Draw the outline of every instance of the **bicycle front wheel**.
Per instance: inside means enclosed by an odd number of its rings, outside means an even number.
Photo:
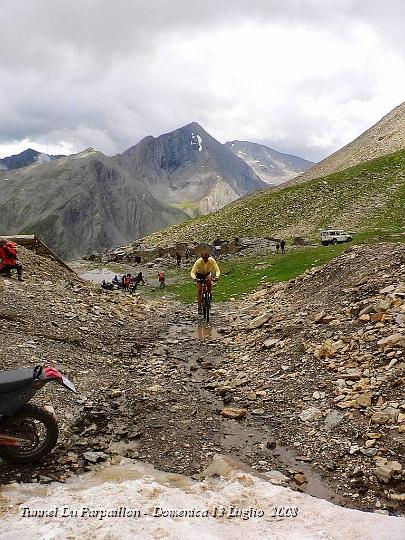
[[[209,323],[210,313],[210,296],[206,291],[203,298],[203,316],[207,323],[208,321]]]

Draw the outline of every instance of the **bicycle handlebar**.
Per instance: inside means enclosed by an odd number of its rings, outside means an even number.
[[[204,279],[197,279],[198,278],[194,279],[194,281],[197,285],[197,283],[203,284],[206,283],[206,278]],[[212,284],[216,284],[218,282],[218,278],[212,278],[211,281]]]

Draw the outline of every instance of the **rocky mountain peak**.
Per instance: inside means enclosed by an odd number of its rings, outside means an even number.
[[[196,122],[192,122],[178,129],[183,130],[188,130],[201,131],[205,133],[207,133],[204,129],[199,123]]]
[[[271,185],[277,185],[287,181],[297,176],[312,167],[313,163],[298,156],[282,153],[262,144],[235,140],[226,143],[226,146],[238,157],[247,163],[261,179]]]
[[[142,178],[155,197],[163,198],[173,205],[178,205],[190,215],[212,212],[243,195],[266,186],[245,162],[240,160],[224,145],[219,142],[202,128],[196,121],[156,138],[149,136],[116,158],[121,166],[133,177]]]
[[[89,147],[84,150],[78,153],[71,156],[70,157],[74,159],[78,159],[85,158],[91,155],[95,155],[98,154],[103,155],[103,154],[92,147]]]
[[[51,155],[43,153],[31,148],[28,148],[20,153],[0,159],[0,170],[12,170],[21,168],[26,167],[30,165],[36,164],[40,164],[46,162],[55,160],[66,156],[60,155]]]

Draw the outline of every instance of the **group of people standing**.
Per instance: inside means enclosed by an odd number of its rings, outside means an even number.
[[[146,283],[143,276],[143,272],[139,272],[136,276],[133,276],[129,273],[125,274],[120,278],[116,274],[110,283],[108,283],[104,280],[102,281],[101,286],[103,289],[108,290],[121,289],[127,292],[134,292],[139,284],[145,285]]]
[[[104,279],[101,284],[101,287],[106,290],[114,290],[120,289],[127,292],[134,292],[140,284],[147,285],[142,272],[140,272],[135,276],[133,276],[129,273],[125,274],[120,278],[116,274],[110,283],[107,283]],[[160,271],[157,276],[159,285],[159,288],[163,289],[165,286],[165,275],[163,271]]]

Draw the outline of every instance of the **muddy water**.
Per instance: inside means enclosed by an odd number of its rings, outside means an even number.
[[[272,455],[278,456],[285,465],[291,469],[298,470],[303,473],[308,481],[303,490],[306,493],[314,497],[323,499],[345,506],[346,502],[345,499],[337,494],[327,486],[319,475],[318,476],[311,466],[297,459],[293,452],[289,449],[287,447],[277,446]]]
[[[184,343],[186,342],[190,342],[190,349],[195,345],[195,340],[220,340],[222,337],[213,325],[205,323],[204,321],[199,321],[195,323],[191,321],[187,323],[183,321],[182,322],[169,328],[166,332],[165,337],[166,335],[165,341],[169,343],[176,341]]]
[[[215,328],[211,325],[203,322],[199,322],[195,327],[194,333],[194,337],[198,340],[209,339],[221,339],[221,336]]]
[[[105,268],[101,269],[97,269],[91,270],[85,272],[79,273],[79,277],[87,281],[91,281],[95,283],[101,284],[103,280],[110,283],[116,274],[113,272]]]

